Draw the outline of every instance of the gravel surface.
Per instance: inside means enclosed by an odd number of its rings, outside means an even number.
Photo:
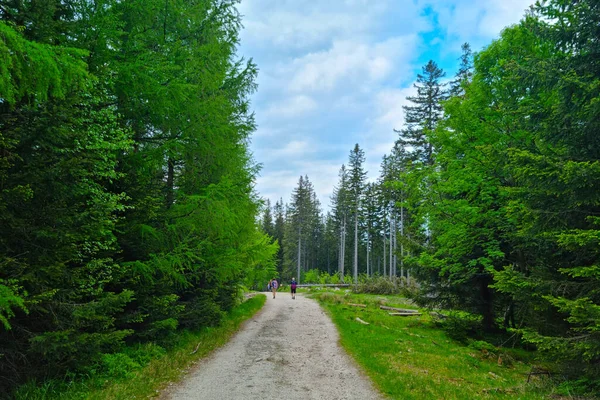
[[[292,300],[289,293],[279,293],[274,300],[270,294],[263,309],[247,322],[228,344],[200,363],[181,384],[170,389],[162,398],[175,400],[210,399],[288,399],[317,400],[352,399],[373,400],[382,398],[352,360],[338,344],[339,335],[333,323],[316,302],[299,294]]]

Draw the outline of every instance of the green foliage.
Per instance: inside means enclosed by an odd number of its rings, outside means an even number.
[[[599,10],[597,2],[589,1],[572,2],[551,1],[538,4],[521,23],[504,30],[500,38],[475,56],[472,80],[461,85],[455,96],[444,104],[445,117],[434,131],[427,132],[427,138],[437,151],[433,167],[410,172],[401,177],[411,189],[411,208],[417,228],[429,234],[417,243],[409,260],[422,283],[422,291],[416,299],[422,304],[460,309],[479,316],[486,331],[495,331],[502,325],[538,348],[552,361],[559,363],[568,378],[585,376],[590,382],[598,379],[600,354],[598,317],[600,300],[598,288],[598,186],[600,174],[598,149],[600,70],[594,60],[598,53],[597,29]],[[478,332],[448,319],[449,328],[463,339]]]
[[[363,293],[389,295],[397,295],[403,293],[403,286],[407,283],[404,279],[397,277],[390,278],[381,276],[375,276],[371,277],[364,275],[360,275],[357,284],[352,287],[352,291],[355,293]]]
[[[255,89],[256,66],[235,56],[241,22],[235,1],[210,0],[197,2],[150,0],[89,2],[51,0],[40,2],[13,2],[0,14],[0,323],[0,375],[13,378],[0,381],[0,392],[9,392],[15,384],[30,379],[42,380],[68,374],[81,374],[97,365],[122,377],[143,363],[121,349],[126,343],[153,342],[167,343],[182,327],[197,328],[219,325],[225,313],[239,303],[241,285],[252,287],[273,273],[277,248],[255,223],[260,206],[252,187],[257,168],[248,150],[248,139],[255,126],[247,98]]]
[[[18,308],[22,310],[27,311],[24,302],[23,298],[15,293],[15,289],[10,286],[4,285],[7,284],[11,285],[11,282],[7,282],[0,280],[0,321],[6,330],[10,329],[9,319],[15,315],[13,309]],[[13,280],[12,284],[14,284]]]
[[[306,283],[322,283],[320,282],[321,272],[316,269],[312,269],[305,272],[304,271],[303,278],[303,282]]]
[[[45,102],[49,97],[64,98],[69,91],[76,91],[78,86],[83,86],[88,78],[86,67],[83,58],[87,52],[80,49],[51,46],[27,40],[13,27],[0,20],[0,97],[3,101],[13,105],[26,97],[30,103],[34,101]]]
[[[143,398],[154,396],[170,382],[178,381],[188,368],[227,342],[230,337],[237,331],[242,323],[260,310],[266,300],[266,296],[255,296],[232,310],[225,318],[221,327],[205,328],[196,332],[185,330],[178,332],[169,343],[168,348],[163,348],[153,343],[139,344],[125,347],[118,353],[105,354],[82,375],[68,374],[60,379],[49,380],[42,382],[31,381],[19,387],[14,396],[16,400],[46,400],[59,399],[64,400],[87,399],[94,400]]]
[[[101,372],[111,377],[118,378],[126,378],[130,376],[134,370],[140,368],[140,364],[131,359],[128,355],[121,353],[115,353],[111,354],[103,354],[101,358],[101,363],[100,368]]]

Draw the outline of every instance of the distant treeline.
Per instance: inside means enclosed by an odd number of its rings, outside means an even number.
[[[273,274],[273,257],[277,249],[257,226],[259,203],[251,185],[257,170],[248,150],[248,138],[256,126],[248,105],[248,95],[255,90],[256,65],[235,56],[241,22],[234,0],[127,0],[29,0],[0,2],[0,392],[5,394],[25,380],[51,378],[84,370],[104,354],[118,351],[125,343],[149,341],[166,342],[177,329],[215,325],[237,302],[241,287],[265,282]]]
[[[288,205],[279,200],[273,209],[264,213],[262,226],[282,244],[277,268],[286,276],[297,276],[315,268],[355,282],[359,274],[416,277],[421,285],[420,304],[466,310],[479,316],[480,329],[488,332],[507,331],[540,350],[562,368],[561,375],[577,381],[577,385],[600,392],[600,34],[600,2],[590,0],[572,1],[555,0],[541,3],[530,9],[519,24],[506,28],[498,39],[474,56],[468,44],[463,45],[458,72],[449,82],[435,62],[429,61],[415,81],[416,95],[408,98],[410,105],[404,107],[405,125],[397,130],[398,138],[390,154],[384,157],[378,181],[367,183],[363,163],[366,155],[358,145],[350,152],[349,163],[341,168],[330,211],[324,215],[308,177],[301,177]]]

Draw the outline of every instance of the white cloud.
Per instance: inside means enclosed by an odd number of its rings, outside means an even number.
[[[490,39],[496,38],[504,27],[519,22],[528,7],[536,1],[532,0],[490,0],[478,2],[467,0],[426,0],[421,2],[422,6],[430,6],[437,15],[439,27],[450,37],[446,39],[452,43],[451,47],[456,47],[457,43],[469,42],[473,45],[475,50],[479,50],[480,46],[489,43]]]
[[[391,73],[406,66],[406,60],[415,50],[418,39],[416,35],[408,35],[400,37],[393,37],[378,43],[356,42],[345,40],[335,40],[331,48],[294,59],[292,63],[281,67],[281,72],[285,74],[292,74],[288,88],[294,92],[306,92],[330,91],[342,85],[348,89],[350,83],[359,87],[366,85],[370,86],[381,82],[390,77]]]
[[[271,117],[275,116],[284,118],[297,117],[305,114],[313,110],[317,107],[317,103],[309,96],[303,95],[297,95],[278,103],[271,105],[265,112],[265,117]]]
[[[397,136],[393,129],[402,129],[404,114],[401,106],[407,104],[406,97],[414,94],[413,81],[424,59],[446,59],[446,66],[458,57],[461,42],[468,41],[476,51],[496,37],[504,26],[518,22],[527,7],[533,0],[491,0],[480,2],[468,0],[312,0],[308,2],[295,0],[242,0],[240,11],[244,15],[241,54],[254,58],[259,68],[259,92],[253,97],[258,129],[252,140],[252,150],[257,161],[264,164],[256,185],[260,194],[275,201],[282,197],[287,203],[300,175],[308,175],[325,209],[329,207],[329,201],[341,164],[347,162],[349,152],[356,142],[365,150],[370,179],[378,176],[381,157],[390,151]]]

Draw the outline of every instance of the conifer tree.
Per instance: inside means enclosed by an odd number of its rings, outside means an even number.
[[[348,221],[350,213],[349,204],[348,172],[345,165],[342,165],[339,172],[339,180],[337,186],[335,186],[332,198],[333,217],[337,227],[339,240],[338,241],[338,271],[340,275],[340,279],[344,281],[345,270],[346,246],[346,238],[348,230]]]
[[[262,217],[261,226],[263,231],[275,240],[275,231],[273,217],[271,204],[269,199],[265,199],[264,208]]]
[[[402,146],[410,149],[413,159],[430,166],[434,160],[434,149],[428,137],[429,133],[433,132],[443,115],[442,102],[447,98],[447,94],[443,84],[439,81],[446,75],[444,71],[438,67],[434,61],[430,60],[422,69],[422,73],[417,75],[417,80],[414,86],[417,90],[417,95],[406,97],[415,105],[407,106],[403,106],[405,113],[405,128],[400,130],[396,130],[400,136],[399,141]]]
[[[365,160],[364,152],[357,143],[354,148],[350,153],[349,158],[348,184],[349,204],[350,211],[354,220],[354,230],[353,228],[354,239],[353,272],[354,282],[357,283],[358,279],[358,272],[359,224],[359,218],[361,217],[363,198],[367,173],[362,166]]]
[[[464,43],[461,47],[462,53],[460,59],[460,63],[459,68],[454,78],[450,83],[449,94],[451,96],[464,96],[464,85],[466,85],[471,81],[473,73],[473,54],[470,47],[469,43]]]

